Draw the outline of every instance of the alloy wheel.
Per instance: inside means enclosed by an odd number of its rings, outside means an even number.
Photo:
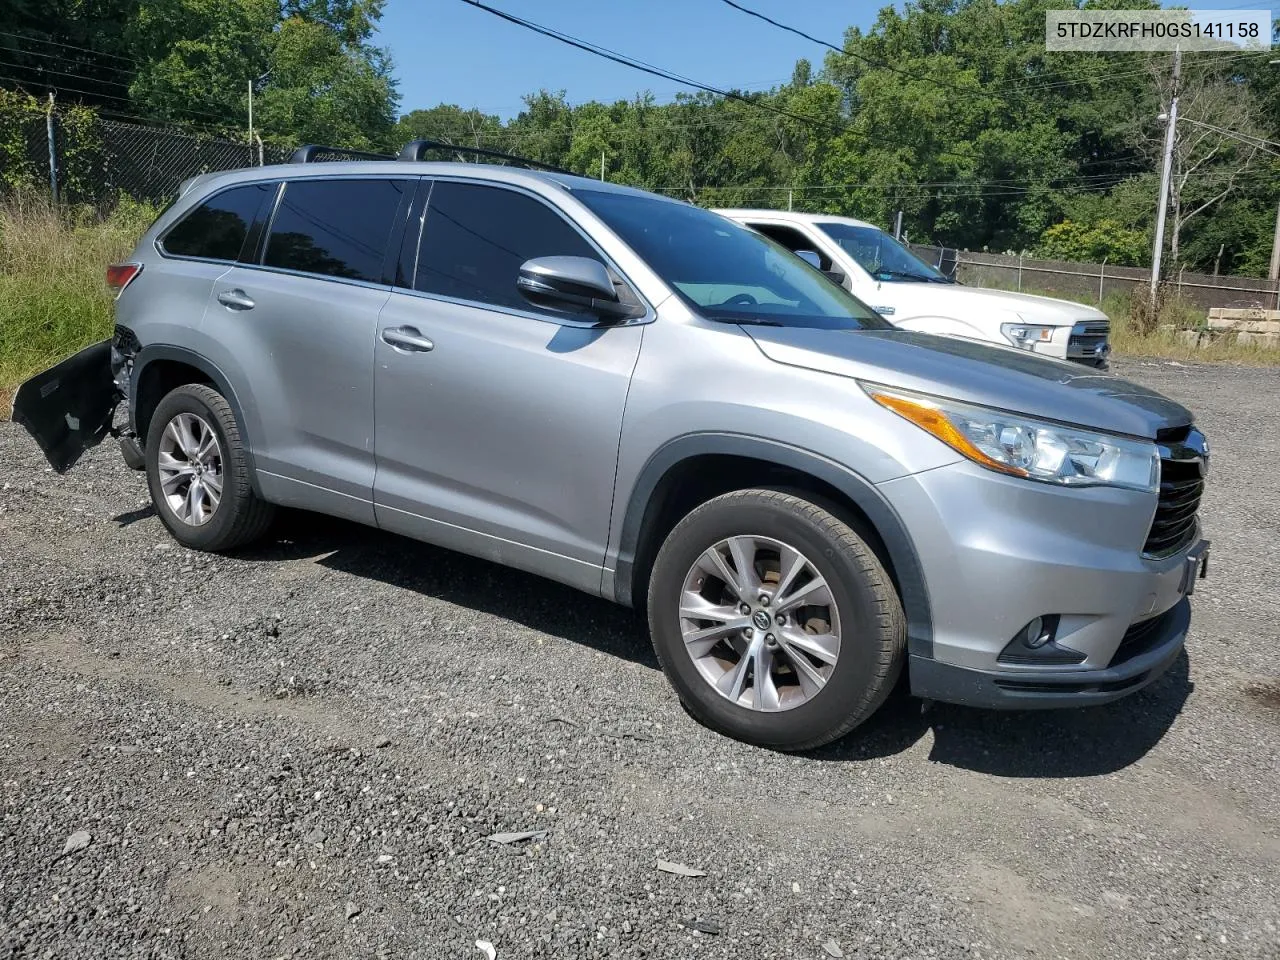
[[[788,710],[804,704],[819,693],[831,677],[839,656],[841,639],[839,610],[828,584],[811,560],[794,547],[772,538],[744,535],[724,539],[703,552],[686,575],[681,593],[679,616],[686,650],[703,679],[723,697],[745,708],[766,712]]]
[[[213,428],[200,415],[184,412],[172,417],[162,434],[157,453],[160,485],[168,507],[179,520],[191,526],[200,526],[208,522],[216,512],[222,497],[224,477],[222,449]]]

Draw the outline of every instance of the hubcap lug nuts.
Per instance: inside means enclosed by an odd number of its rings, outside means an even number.
[[[782,614],[778,614],[776,617],[776,622],[779,626],[784,625],[786,621],[786,617]]]
[[[749,627],[744,630],[744,636],[751,639],[754,635],[754,630]]]
[[[768,606],[770,602],[770,597],[766,594],[761,594],[759,598],[759,603],[763,606]]]
[[[740,612],[745,616],[750,614],[751,610],[750,606],[744,602],[740,607]]]
[[[775,636],[771,633],[765,635],[765,639],[766,643],[772,643],[776,642]]]

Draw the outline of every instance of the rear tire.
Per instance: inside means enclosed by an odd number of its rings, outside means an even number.
[[[247,453],[234,414],[224,396],[205,384],[185,384],[168,393],[156,407],[148,429],[145,454],[148,485],[157,514],[174,539],[192,549],[214,552],[233,550],[259,538],[270,528],[275,508],[257,496],[252,489]]]
[[[650,581],[648,608],[650,629],[657,656],[687,710],[702,723],[735,739],[783,751],[809,750],[843,736],[875,712],[892,691],[904,665],[905,617],[891,578],[869,545],[846,523],[825,508],[792,493],[763,489],[730,492],[697,507],[672,530],[657,555]],[[755,578],[742,579],[738,569],[740,559]]]

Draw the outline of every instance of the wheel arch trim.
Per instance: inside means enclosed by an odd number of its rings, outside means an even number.
[[[135,356],[130,378],[130,424],[137,432],[137,401],[139,387],[144,371],[154,363],[160,361],[174,361],[196,369],[208,377],[215,388],[227,401],[235,418],[243,445],[253,491],[258,497],[262,495],[253,453],[254,445],[241,404],[229,380],[219,367],[207,358],[187,348],[165,344],[151,344],[143,347]]]
[[[619,537],[614,582],[614,600],[632,607],[636,557],[660,481],[682,462],[704,455],[738,456],[764,461],[812,476],[841,492],[865,514],[884,544],[897,579],[907,623],[907,651],[916,657],[933,657],[933,620],[923,570],[915,545],[896,510],[870,481],[849,468],[805,449],[765,438],[731,433],[701,432],[688,434],[670,440],[651,455],[639,473],[626,502]]]

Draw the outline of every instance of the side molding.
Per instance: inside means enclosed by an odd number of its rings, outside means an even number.
[[[637,551],[655,490],[667,472],[682,461],[702,455],[722,455],[748,457],[803,472],[839,490],[862,510],[883,541],[896,576],[907,621],[907,645],[909,655],[931,658],[933,654],[932,613],[917,551],[901,518],[874,485],[856,473],[835,462],[808,451],[775,441],[746,435],[714,433],[694,433],[675,438],[656,451],[642,469],[627,501],[619,542],[613,599],[627,607],[633,605],[632,583]]]

